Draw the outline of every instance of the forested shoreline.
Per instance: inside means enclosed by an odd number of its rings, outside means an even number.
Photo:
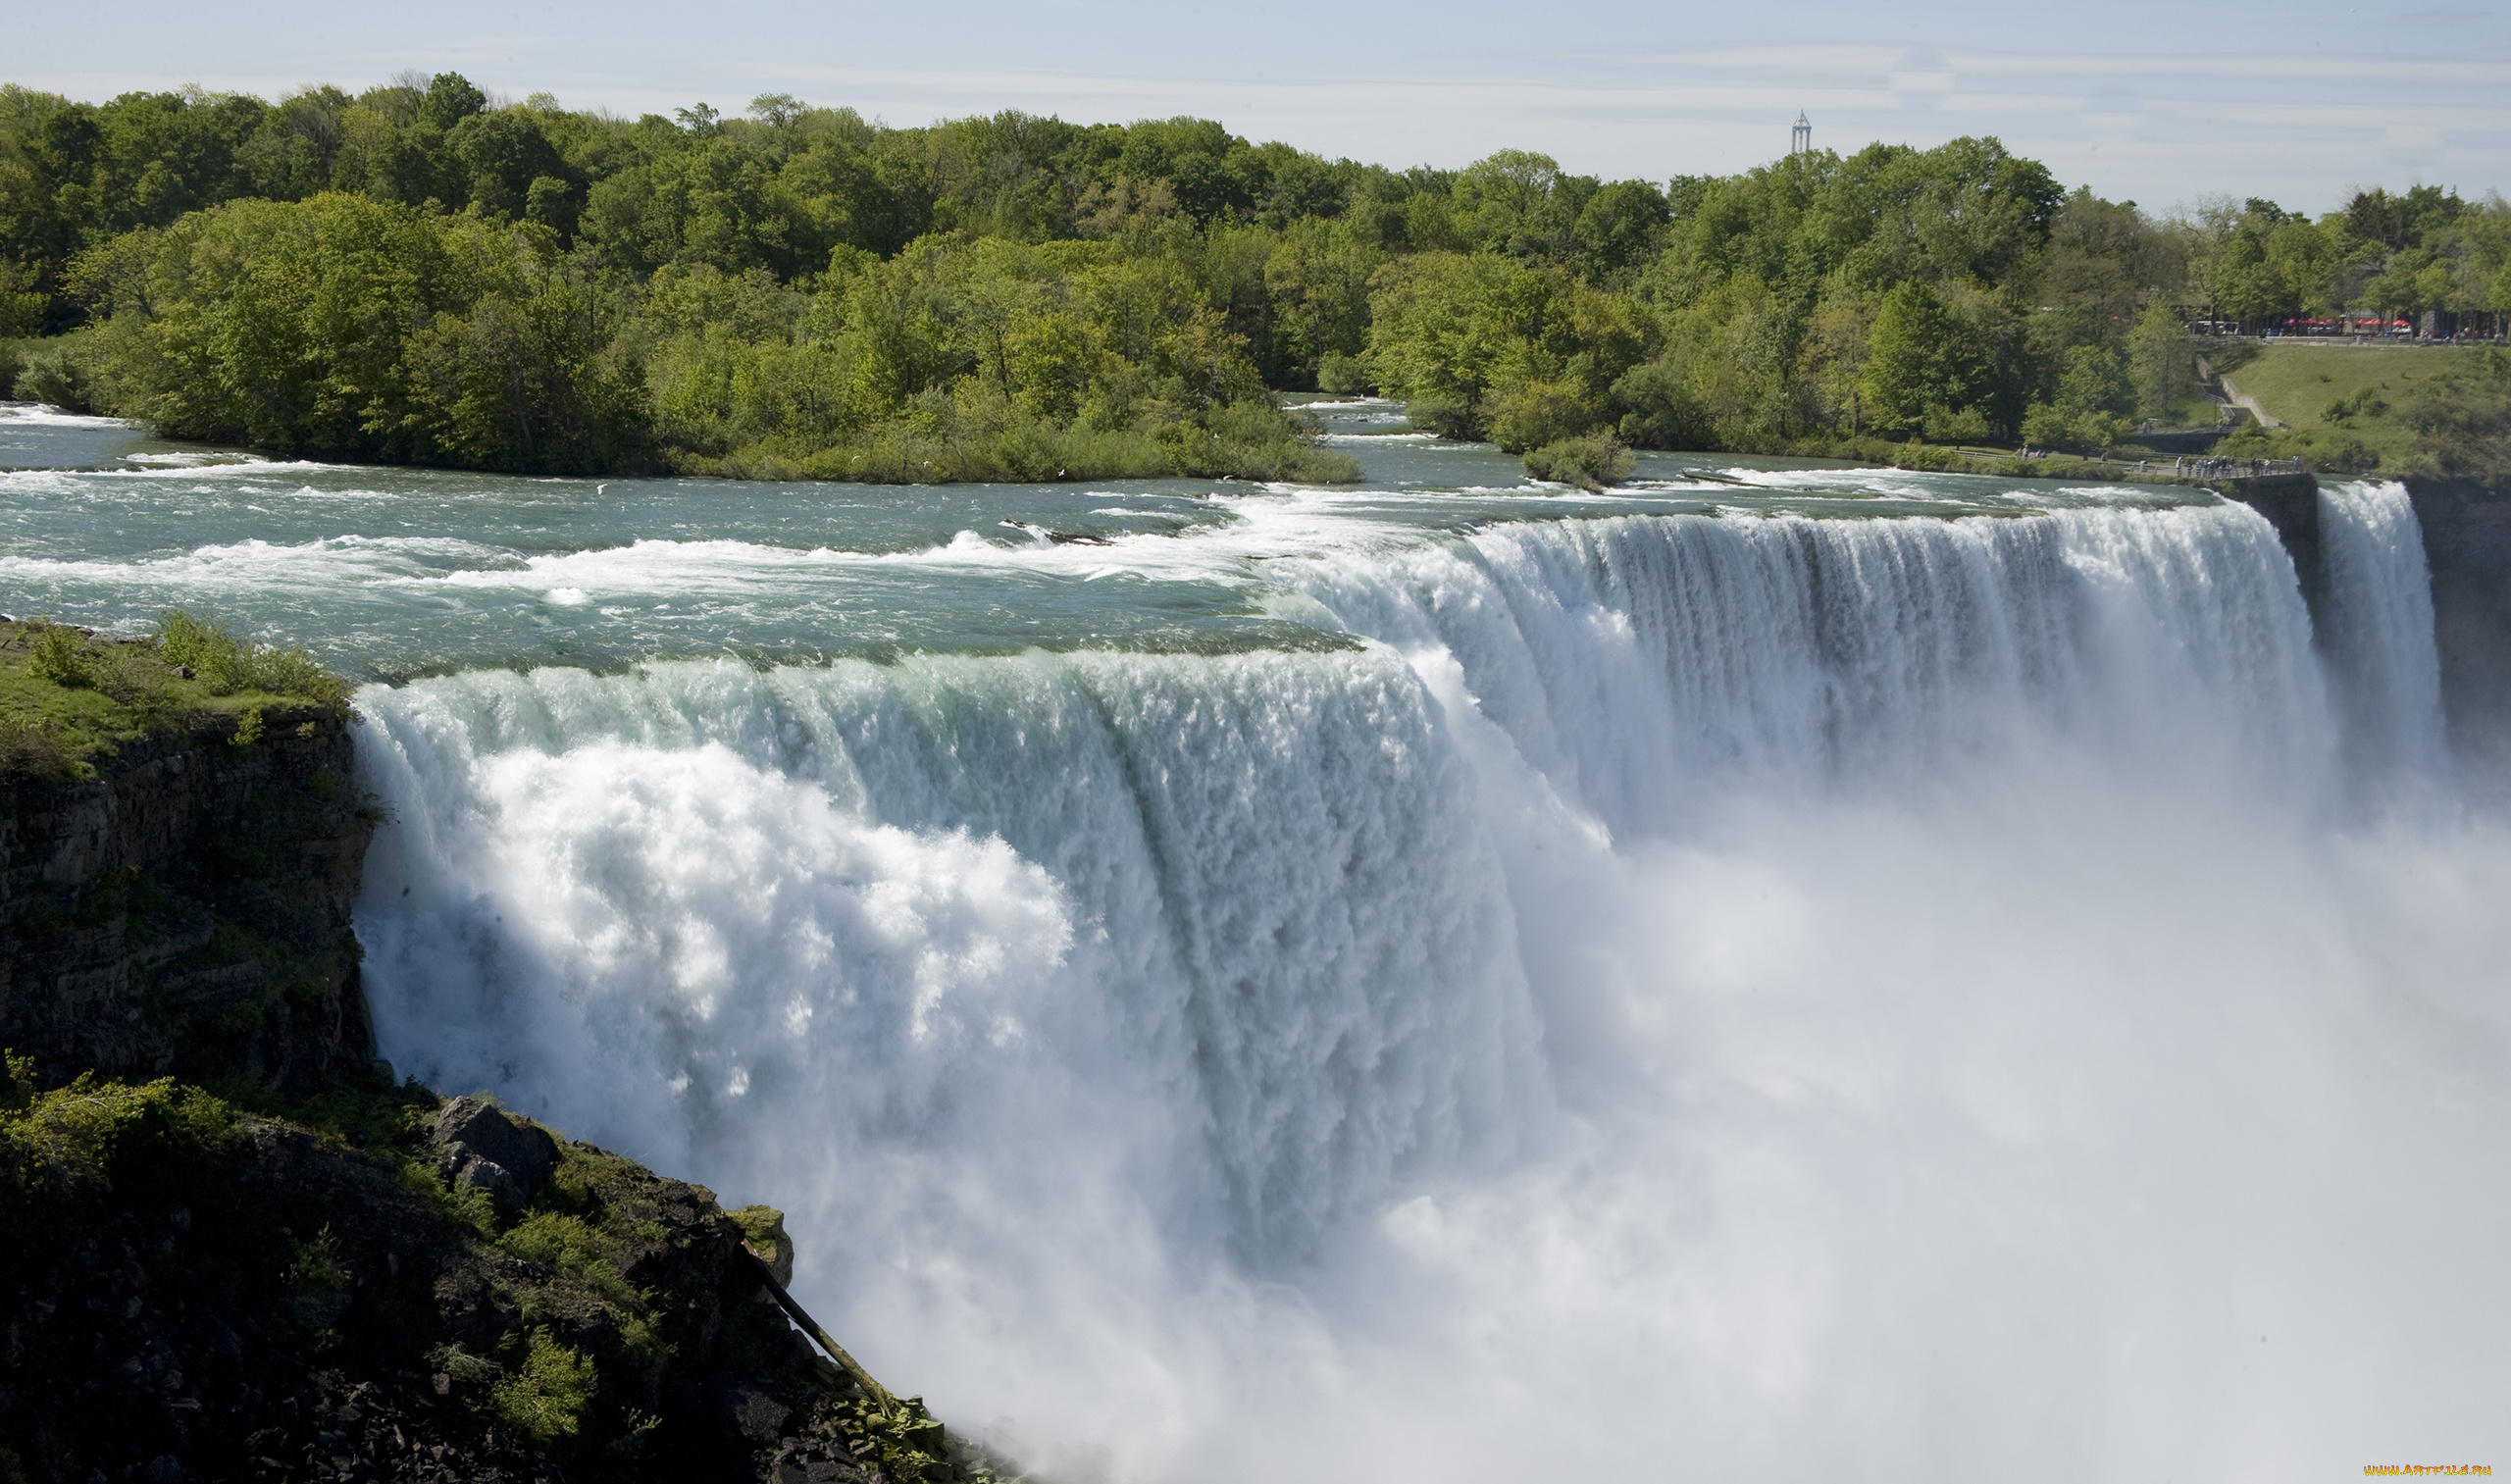
[[[127,95],[100,106],[0,86],[0,369],[21,395],[140,419],[165,434],[312,457],[551,473],[678,472],[886,481],[1182,475],[1332,481],[1358,468],[1307,436],[1277,392],[1367,390],[1405,399],[1417,426],[1534,454],[1542,467],[1613,469],[1622,446],[1822,454],[1893,440],[2107,450],[2136,427],[2207,423],[2187,322],[2442,311],[2489,329],[2511,305],[2511,205],[2423,187],[2367,190],[2316,221],[2254,198],[2163,217],[2064,184],[1991,138],[1795,154],[1737,176],[1607,182],[1512,150],[1458,170],[1387,169],[1247,140],[1196,118],[1087,126],[1009,113],[900,129],[774,94],[728,118],[704,106],[632,121],[562,108],[544,94],[503,105],[452,73],[365,90],[312,87],[276,102],[200,92]],[[2500,423],[2500,368],[2441,382],[2414,410],[2441,433]],[[2380,457],[2332,431],[2293,449],[2339,468]]]

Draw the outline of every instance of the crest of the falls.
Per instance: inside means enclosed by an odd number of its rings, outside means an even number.
[[[1704,794],[1741,784],[1799,789],[1955,769],[1986,752],[2055,733],[2104,757],[2167,760],[2202,749],[2230,749],[2301,791],[2321,786],[2327,699],[2293,572],[2265,522],[2230,505],[2150,512],[2089,509],[2026,519],[1843,521],[1797,517],[1644,518],[1508,524],[1387,562],[1303,561],[1293,579],[1346,625],[1406,649],[1453,655],[1477,705],[1553,785],[1621,830],[1665,831]]]

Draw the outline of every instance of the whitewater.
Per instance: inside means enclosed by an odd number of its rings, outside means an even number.
[[[1518,487],[1487,451],[1366,439],[1361,491],[1150,487],[939,496],[803,531],[764,493],[563,540],[530,482],[162,462],[0,478],[140,534],[102,553],[69,527],[0,530],[0,579],[67,617],[127,626],[164,602],[223,603],[364,668],[361,776],[385,808],[357,919],[384,1054],[440,1089],[486,1088],[561,1128],[790,1213],[801,1299],[877,1372],[922,1391],[940,1416],[1058,1480],[1561,1477],[2289,1479],[2505,1458],[2506,955],[2511,841],[2463,790],[2445,740],[2421,536],[2396,485],[2324,485],[2321,611],[2262,518],[2212,496],[1688,460],[1603,498]],[[242,503],[234,530],[176,532]]]

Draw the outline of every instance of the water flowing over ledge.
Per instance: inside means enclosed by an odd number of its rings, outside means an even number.
[[[1269,613],[1366,640],[1345,651],[926,653],[803,667],[710,661],[467,673],[367,691],[366,779],[396,816],[371,857],[359,927],[387,1051],[439,1085],[504,1088],[575,1129],[781,1199],[839,1254],[797,1285],[897,1367],[959,1378],[955,1408],[1040,1460],[1126,1478],[1636,1467],[1679,1456],[1769,1476],[1922,1472],[1943,1431],[1971,1458],[2045,1471],[2049,1438],[2087,1440],[2068,1476],[2340,1452],[2384,1427],[2481,1414],[2440,1389],[2361,1378],[2324,1327],[2274,1349],[2330,1300],[2428,1317],[2475,1389],[2503,1380],[2455,1312],[2505,1315],[2504,1288],[2445,1231],[2406,1242],[2417,1260],[2361,1272],[2349,1202],[2410,1199],[2489,1227],[2501,1198],[2458,1177],[2505,1153],[2497,1122],[2406,1093],[2436,1060],[2499,1089],[2504,1008],[2476,988],[2502,936],[2472,904],[2511,878],[2499,834],[2450,813],[2421,545],[2393,486],[2326,491],[2329,614],[2318,636],[2275,534],[2240,506],[2087,506],[2018,519],[1842,520],[1730,512],[1499,522],[1457,536],[1299,539],[1297,510],[1250,515]],[[2328,1374],[2359,1378],[2358,1402],[2270,1444],[2206,1424],[2225,1409],[2287,1421]],[[1574,1407],[1590,1417],[1569,1439],[1528,1414]]]

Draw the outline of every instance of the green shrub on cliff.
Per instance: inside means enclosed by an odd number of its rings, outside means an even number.
[[[82,689],[91,686],[96,678],[89,669],[78,631],[60,626],[47,626],[36,634],[29,647],[27,670],[37,678],[66,689]]]
[[[154,644],[167,664],[191,670],[217,695],[255,691],[273,696],[300,698],[334,708],[347,702],[349,685],[302,647],[247,643],[224,628],[180,610],[168,610],[162,617]]]
[[[159,1185],[195,1161],[225,1156],[233,1147],[235,1116],[231,1105],[203,1091],[164,1079],[140,1085],[106,1081],[84,1072],[63,1088],[39,1089],[31,1059],[10,1052],[5,1054],[6,1080],[0,1087],[0,1179],[9,1193],[0,1226],[20,1241],[41,1238],[48,1215],[61,1206],[116,1189]]]
[[[41,621],[0,622],[0,783],[66,780],[92,776],[96,760],[142,737],[191,732],[222,736],[238,745],[250,744],[276,725],[310,728],[310,713],[339,713],[347,706],[350,685],[302,648],[246,642],[219,625],[179,611],[169,611],[155,637],[120,640],[77,627]]]
[[[531,1330],[526,1353],[512,1373],[491,1384],[490,1405],[498,1417],[535,1444],[544,1446],[577,1432],[597,1386],[593,1360],[575,1349],[553,1341],[545,1329]]]

